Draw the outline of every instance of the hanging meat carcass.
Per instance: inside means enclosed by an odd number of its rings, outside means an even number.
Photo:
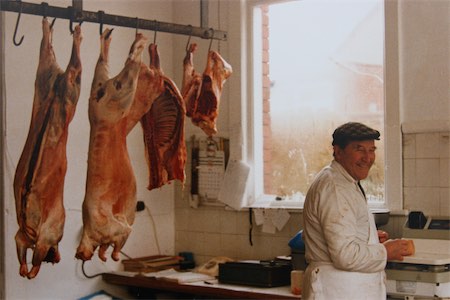
[[[80,26],[76,26],[73,35],[73,42],[71,58],[65,72],[58,66],[52,45],[52,28],[45,17],[42,22],[43,36],[41,43],[39,61],[35,84],[35,93],[33,102],[32,115],[28,136],[16,170],[14,181],[14,192],[16,203],[16,210],[19,229],[15,237],[20,268],[20,275],[32,279],[38,274],[42,262],[58,263],[60,259],[58,244],[62,238],[65,219],[63,200],[64,181],[67,168],[66,146],[68,135],[68,127],[74,115],[80,92],[82,66],[80,58],[80,46],[82,38]],[[32,268],[28,271],[26,259],[28,247],[33,249]]]
[[[118,261],[120,251],[124,245],[131,231],[131,227],[134,222],[136,205],[136,181],[132,168],[126,144],[127,128],[127,120],[135,95],[140,68],[142,52],[145,47],[146,39],[142,34],[137,33],[129,53],[128,58],[122,71],[115,78],[109,78],[108,69],[108,55],[111,38],[111,30],[106,29],[101,36],[101,49],[94,76],[89,103],[89,119],[91,127],[88,157],[88,167],[85,198],[83,204],[83,230],[82,237],[76,253],[77,258],[83,260],[91,259],[97,247],[99,247],[98,255],[101,260],[106,261],[106,251],[110,245],[114,248],[111,256],[113,260]]]
[[[183,61],[184,70],[183,74],[182,85],[182,95],[185,102],[186,108],[186,115],[191,118],[195,111],[202,81],[202,75],[195,71],[193,60],[193,54],[197,48],[197,44],[193,43],[186,49],[186,55]]]
[[[209,137],[217,133],[216,120],[218,116],[220,100],[224,83],[232,75],[232,68],[221,56],[218,52],[209,50],[206,67],[201,77],[201,82],[199,83],[200,79],[199,74],[196,73],[193,66],[193,53],[196,48],[195,43],[189,46],[183,62],[184,70],[182,92],[183,98],[186,104],[187,109],[187,113],[194,125],[200,127]]]
[[[158,84],[161,90],[158,96],[151,101],[152,103],[150,110],[140,119],[144,134],[144,140],[146,151],[146,158],[149,170],[149,179],[148,190],[160,187],[173,180],[179,180],[184,183],[185,176],[186,148],[184,138],[184,123],[186,111],[182,97],[178,89],[171,79],[165,76],[160,66],[159,54],[156,45],[152,43],[149,47],[150,61],[150,67],[146,70],[144,70],[144,74],[152,74],[157,76],[144,81],[141,75],[136,99],[154,97],[154,88],[151,93],[145,93],[152,85]]]
[[[145,63],[141,63],[137,86],[134,101],[132,105],[128,116],[127,117],[127,132],[129,133],[141,119],[150,109],[152,105],[156,98],[163,93],[164,89],[164,83],[163,79],[158,71],[153,68],[149,68]]]

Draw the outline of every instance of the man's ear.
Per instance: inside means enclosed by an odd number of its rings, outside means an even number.
[[[342,148],[337,145],[333,145],[333,155],[335,158],[339,158],[340,157],[343,150]]]

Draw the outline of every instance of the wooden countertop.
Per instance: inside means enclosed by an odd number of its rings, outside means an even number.
[[[299,299],[302,297],[291,294],[290,286],[267,288],[252,287],[217,283],[215,280],[213,284],[209,281],[205,282],[204,281],[188,283],[180,283],[158,278],[145,276],[128,272],[113,272],[111,273],[103,273],[102,277],[104,281],[111,284],[144,288],[181,293],[205,296],[215,298],[232,298],[265,299]]]

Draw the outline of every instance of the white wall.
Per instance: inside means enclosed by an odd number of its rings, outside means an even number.
[[[6,284],[5,295],[7,299],[74,299],[102,289],[112,290],[98,277],[91,279],[85,278],[81,271],[81,262],[74,258],[76,248],[79,242],[82,225],[81,207],[84,195],[89,134],[89,125],[87,112],[89,95],[94,69],[99,53],[99,25],[91,23],[82,23],[83,39],[81,49],[81,55],[83,67],[81,93],[74,119],[70,125],[67,149],[68,167],[65,183],[64,203],[66,210],[66,221],[63,239],[59,245],[62,257],[61,262],[55,265],[44,263],[37,277],[31,281],[18,276],[19,266],[16,255],[14,236],[18,228],[15,211],[12,184],[16,166],[28,133],[34,90],[34,83],[38,60],[40,41],[42,36],[41,17],[22,14],[17,36],[25,35],[23,43],[20,47],[14,47],[12,40],[17,13],[5,12],[5,58],[6,95],[5,188],[5,252]],[[174,192],[173,184],[151,192],[146,189],[148,176],[142,144],[141,129],[139,123],[128,138],[128,147],[138,184],[138,200],[144,200],[150,210],[157,225],[155,237],[150,217],[147,211],[137,213],[133,230],[123,250],[127,254],[132,257],[159,254],[155,238],[158,238],[161,254],[174,254]],[[83,9],[89,11],[103,10],[107,13],[167,22],[172,22],[172,2],[161,0],[142,1],[107,0],[88,0],[83,2]],[[110,75],[115,76],[123,66],[135,34],[135,29],[116,27],[113,32],[110,56]],[[69,21],[58,19],[55,24],[53,44],[58,62],[62,69],[66,68],[71,52],[72,39],[69,30]],[[162,68],[168,76],[173,76],[173,34],[158,33],[156,42],[161,55]],[[95,256],[92,261],[85,264],[86,271],[89,275],[122,268],[121,264],[113,261],[109,257],[107,263],[103,263]],[[72,4],[71,0],[50,0],[48,5],[66,7]],[[154,32],[143,31],[148,38],[153,43]],[[147,51],[145,51],[144,62],[149,62]],[[180,62],[185,54],[180,52]],[[35,0],[26,2],[42,3]]]
[[[399,19],[400,27],[399,31],[400,39],[399,45],[400,61],[400,92],[402,105],[402,120],[406,131],[424,130],[425,131],[440,129],[450,131],[450,96],[449,92],[450,58],[449,35],[450,1],[434,0],[425,1],[415,0],[399,1]]]

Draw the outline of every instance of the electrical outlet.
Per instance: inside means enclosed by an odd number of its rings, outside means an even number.
[[[136,207],[136,211],[139,212],[144,210],[145,209],[145,205],[144,201],[137,201]]]

